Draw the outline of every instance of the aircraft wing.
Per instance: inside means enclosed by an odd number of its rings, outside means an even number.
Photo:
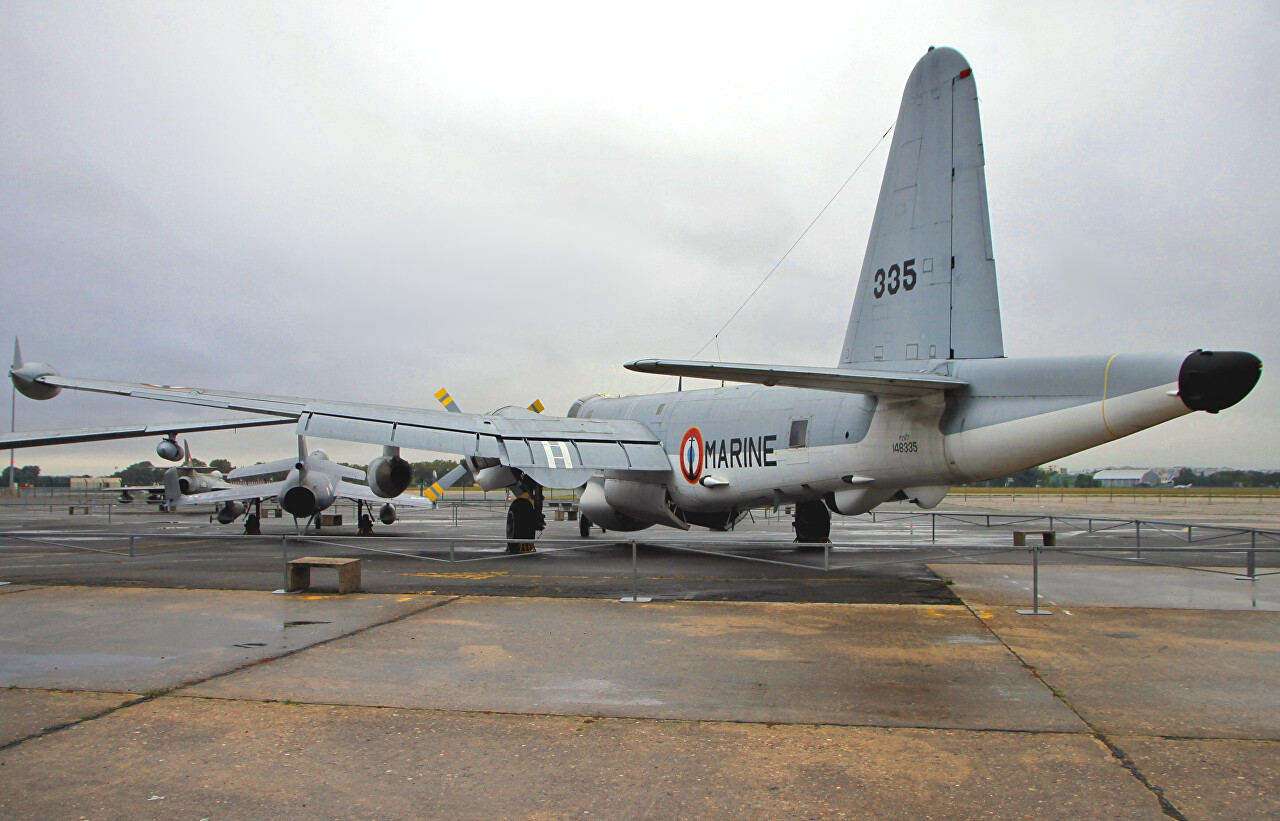
[[[212,504],[231,501],[242,501],[273,498],[278,495],[283,482],[261,484],[250,484],[224,489],[205,492],[193,495],[182,495],[170,496],[166,502],[171,506],[187,506]]]
[[[335,488],[336,495],[343,498],[356,499],[378,505],[389,503],[400,506],[433,509],[437,507],[436,503],[428,498],[406,494],[391,498],[384,498],[376,495],[366,485],[360,485],[344,481],[337,484]]]
[[[48,386],[263,414],[297,421],[297,435],[492,458],[509,467],[517,468],[545,487],[579,487],[598,470],[668,472],[671,464],[657,436],[642,423],[632,420],[564,418],[532,413],[515,415],[462,413],[193,388],[68,377],[42,373],[29,381]]]
[[[966,381],[934,374],[854,369],[710,362],[679,360],[644,359],[626,363],[625,368],[637,372],[761,384],[769,386],[780,385],[829,391],[872,394],[889,397],[918,397],[937,391],[953,390],[967,385]]]
[[[152,436],[167,436],[171,434],[258,427],[290,423],[290,419],[278,419],[246,418],[203,422],[179,422],[173,423],[23,432],[0,434],[0,449],[22,448]]]

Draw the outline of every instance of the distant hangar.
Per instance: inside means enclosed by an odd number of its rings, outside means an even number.
[[[1109,469],[1100,471],[1094,474],[1093,479],[1103,487],[1154,487],[1162,484],[1159,476],[1154,470],[1134,469]]]

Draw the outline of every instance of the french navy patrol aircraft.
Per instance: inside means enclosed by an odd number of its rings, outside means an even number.
[[[611,531],[636,531],[656,525],[727,530],[752,507],[795,504],[797,541],[825,541],[832,512],[854,516],[895,498],[931,509],[956,484],[992,478],[1060,458],[1198,410],[1216,413],[1241,401],[1260,379],[1261,361],[1250,353],[1197,350],[1187,353],[1008,359],[1004,353],[974,74],[958,51],[937,47],[921,57],[907,81],[845,339],[835,367],[821,367],[645,359],[626,364],[633,371],[743,383],[736,386],[616,398],[591,395],[574,403],[563,419],[516,408],[472,414],[61,376],[47,364],[16,362],[10,376],[24,396],[47,400],[65,388],[243,411],[295,422],[298,435],[382,445],[384,454],[369,464],[367,484],[385,499],[404,491],[410,474],[401,447],[460,454],[482,488],[512,488],[516,538],[531,539],[536,517],[518,514],[515,506],[537,504],[543,487],[579,488],[581,513]]]

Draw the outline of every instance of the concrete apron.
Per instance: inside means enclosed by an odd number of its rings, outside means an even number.
[[[407,596],[281,597],[246,592],[56,588],[0,596],[0,680],[31,687],[149,691],[191,683],[159,698],[21,690],[0,691],[0,714],[26,716],[1,726],[0,773],[0,817],[324,817],[605,815],[626,817],[823,815],[851,817],[1167,817],[1158,798],[1185,817],[1256,818],[1279,814],[1274,720],[1276,671],[1265,665],[1279,645],[1272,614],[1207,614],[1167,611],[1109,612],[1022,618],[1001,607],[667,603],[628,605],[604,601]],[[340,706],[267,703],[267,699],[323,702]],[[1254,653],[1241,667],[1230,652]]]

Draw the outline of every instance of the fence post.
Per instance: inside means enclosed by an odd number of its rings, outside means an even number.
[[[1019,609],[1014,612],[1024,615],[1051,615],[1052,611],[1041,609],[1039,605],[1038,579],[1039,577],[1039,555],[1043,546],[1032,543],[1031,548],[1033,562],[1033,583],[1032,588],[1033,600],[1031,609]]]
[[[1235,577],[1239,580],[1248,580],[1252,581],[1256,580],[1256,558],[1255,554],[1256,542],[1256,531],[1250,531],[1250,547],[1246,554],[1246,576]]]
[[[108,524],[110,525],[112,522],[112,516],[114,505],[113,503],[108,503]]]
[[[1141,523],[1139,519],[1134,521],[1135,530],[1136,558],[1141,559],[1142,555],[1141,528]]]
[[[931,513],[931,543],[936,543],[936,513]]]
[[[452,539],[449,544],[449,560],[451,564],[455,561],[454,553],[455,549],[455,544]]]
[[[632,596],[621,598],[621,602],[637,603],[651,602],[651,597],[639,597],[638,592],[638,570],[637,547],[637,540],[633,539],[631,541],[632,566],[633,586]]]
[[[284,535],[281,540],[282,550],[282,562],[283,584],[283,588],[287,593],[288,587],[288,549],[287,551],[288,536]]]
[[[825,572],[829,570],[829,561],[830,543],[828,542],[824,544],[824,564],[823,568]]]
[[[129,541],[129,557],[134,559],[135,536],[130,534]]]

